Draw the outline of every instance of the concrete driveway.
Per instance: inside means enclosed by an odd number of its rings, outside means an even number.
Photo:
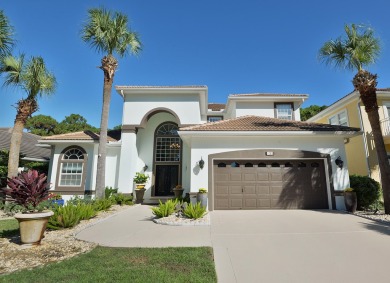
[[[200,246],[213,246],[217,273],[219,282],[367,282],[390,282],[390,274],[388,270],[390,251],[390,227],[385,225],[348,214],[330,211],[275,210],[255,211],[211,211],[211,226],[185,227],[158,225],[150,221],[151,215],[149,206],[139,206],[127,210],[81,232],[76,236],[80,239],[95,242],[105,246],[128,247]]]

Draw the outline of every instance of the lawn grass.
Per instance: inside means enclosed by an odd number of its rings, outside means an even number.
[[[64,261],[47,265],[43,267],[30,270],[24,270],[7,275],[0,276],[0,282],[38,282],[42,283],[57,282],[163,282],[217,282],[212,247],[186,248],[118,248],[98,247],[88,253]]]
[[[19,234],[19,225],[17,220],[15,219],[7,219],[5,220],[0,220],[0,238],[5,237],[13,236]]]

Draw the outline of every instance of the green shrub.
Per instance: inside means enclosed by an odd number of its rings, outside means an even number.
[[[67,204],[71,204],[76,205],[80,203],[88,204],[92,204],[96,201],[89,196],[84,196],[84,198],[83,198],[79,196],[76,196],[67,201]]]
[[[54,230],[66,228],[70,228],[76,226],[81,220],[81,216],[79,210],[78,205],[68,204],[64,206],[57,206],[54,210],[54,215],[50,217],[47,226],[50,229],[54,229]]]
[[[360,210],[368,209],[372,206],[376,204],[379,200],[381,192],[380,185],[377,181],[367,176],[351,175],[350,178],[350,184],[351,188],[353,188],[356,193],[357,197],[357,209]]]
[[[177,200],[169,200],[164,203],[163,203],[160,201],[159,200],[160,203],[158,207],[152,207],[152,213],[159,218],[166,217],[174,213],[177,203],[178,203]]]
[[[96,216],[97,212],[93,204],[78,203],[77,205],[69,204],[63,206],[58,206],[57,204],[53,210],[54,214],[49,220],[47,226],[48,228],[56,230],[56,229],[71,228],[79,224],[81,220],[87,220]]]
[[[112,205],[112,200],[110,199],[98,199],[93,202],[94,209],[97,211],[106,211],[110,209]]]
[[[183,213],[186,217],[193,219],[197,219],[202,218],[205,214],[206,212],[206,208],[202,206],[200,202],[199,202],[194,205],[190,203],[184,210]]]
[[[115,189],[111,187],[108,187],[108,185],[105,189],[105,198],[107,199],[109,198],[118,192],[118,188],[115,188]]]
[[[133,203],[133,198],[132,196],[128,196],[121,193],[119,193],[111,196],[111,198],[114,204],[123,205],[132,205]]]

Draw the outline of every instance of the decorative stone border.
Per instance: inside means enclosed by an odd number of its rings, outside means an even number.
[[[205,226],[210,225],[210,216],[208,212],[203,218],[197,219],[196,220],[187,218],[186,217],[173,215],[167,217],[161,218],[155,218],[151,220],[157,224],[175,226]]]

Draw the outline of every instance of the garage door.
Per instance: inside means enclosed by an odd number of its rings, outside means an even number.
[[[328,209],[328,203],[324,163],[321,159],[306,160],[224,160],[214,161],[213,167],[214,181],[214,209]]]

